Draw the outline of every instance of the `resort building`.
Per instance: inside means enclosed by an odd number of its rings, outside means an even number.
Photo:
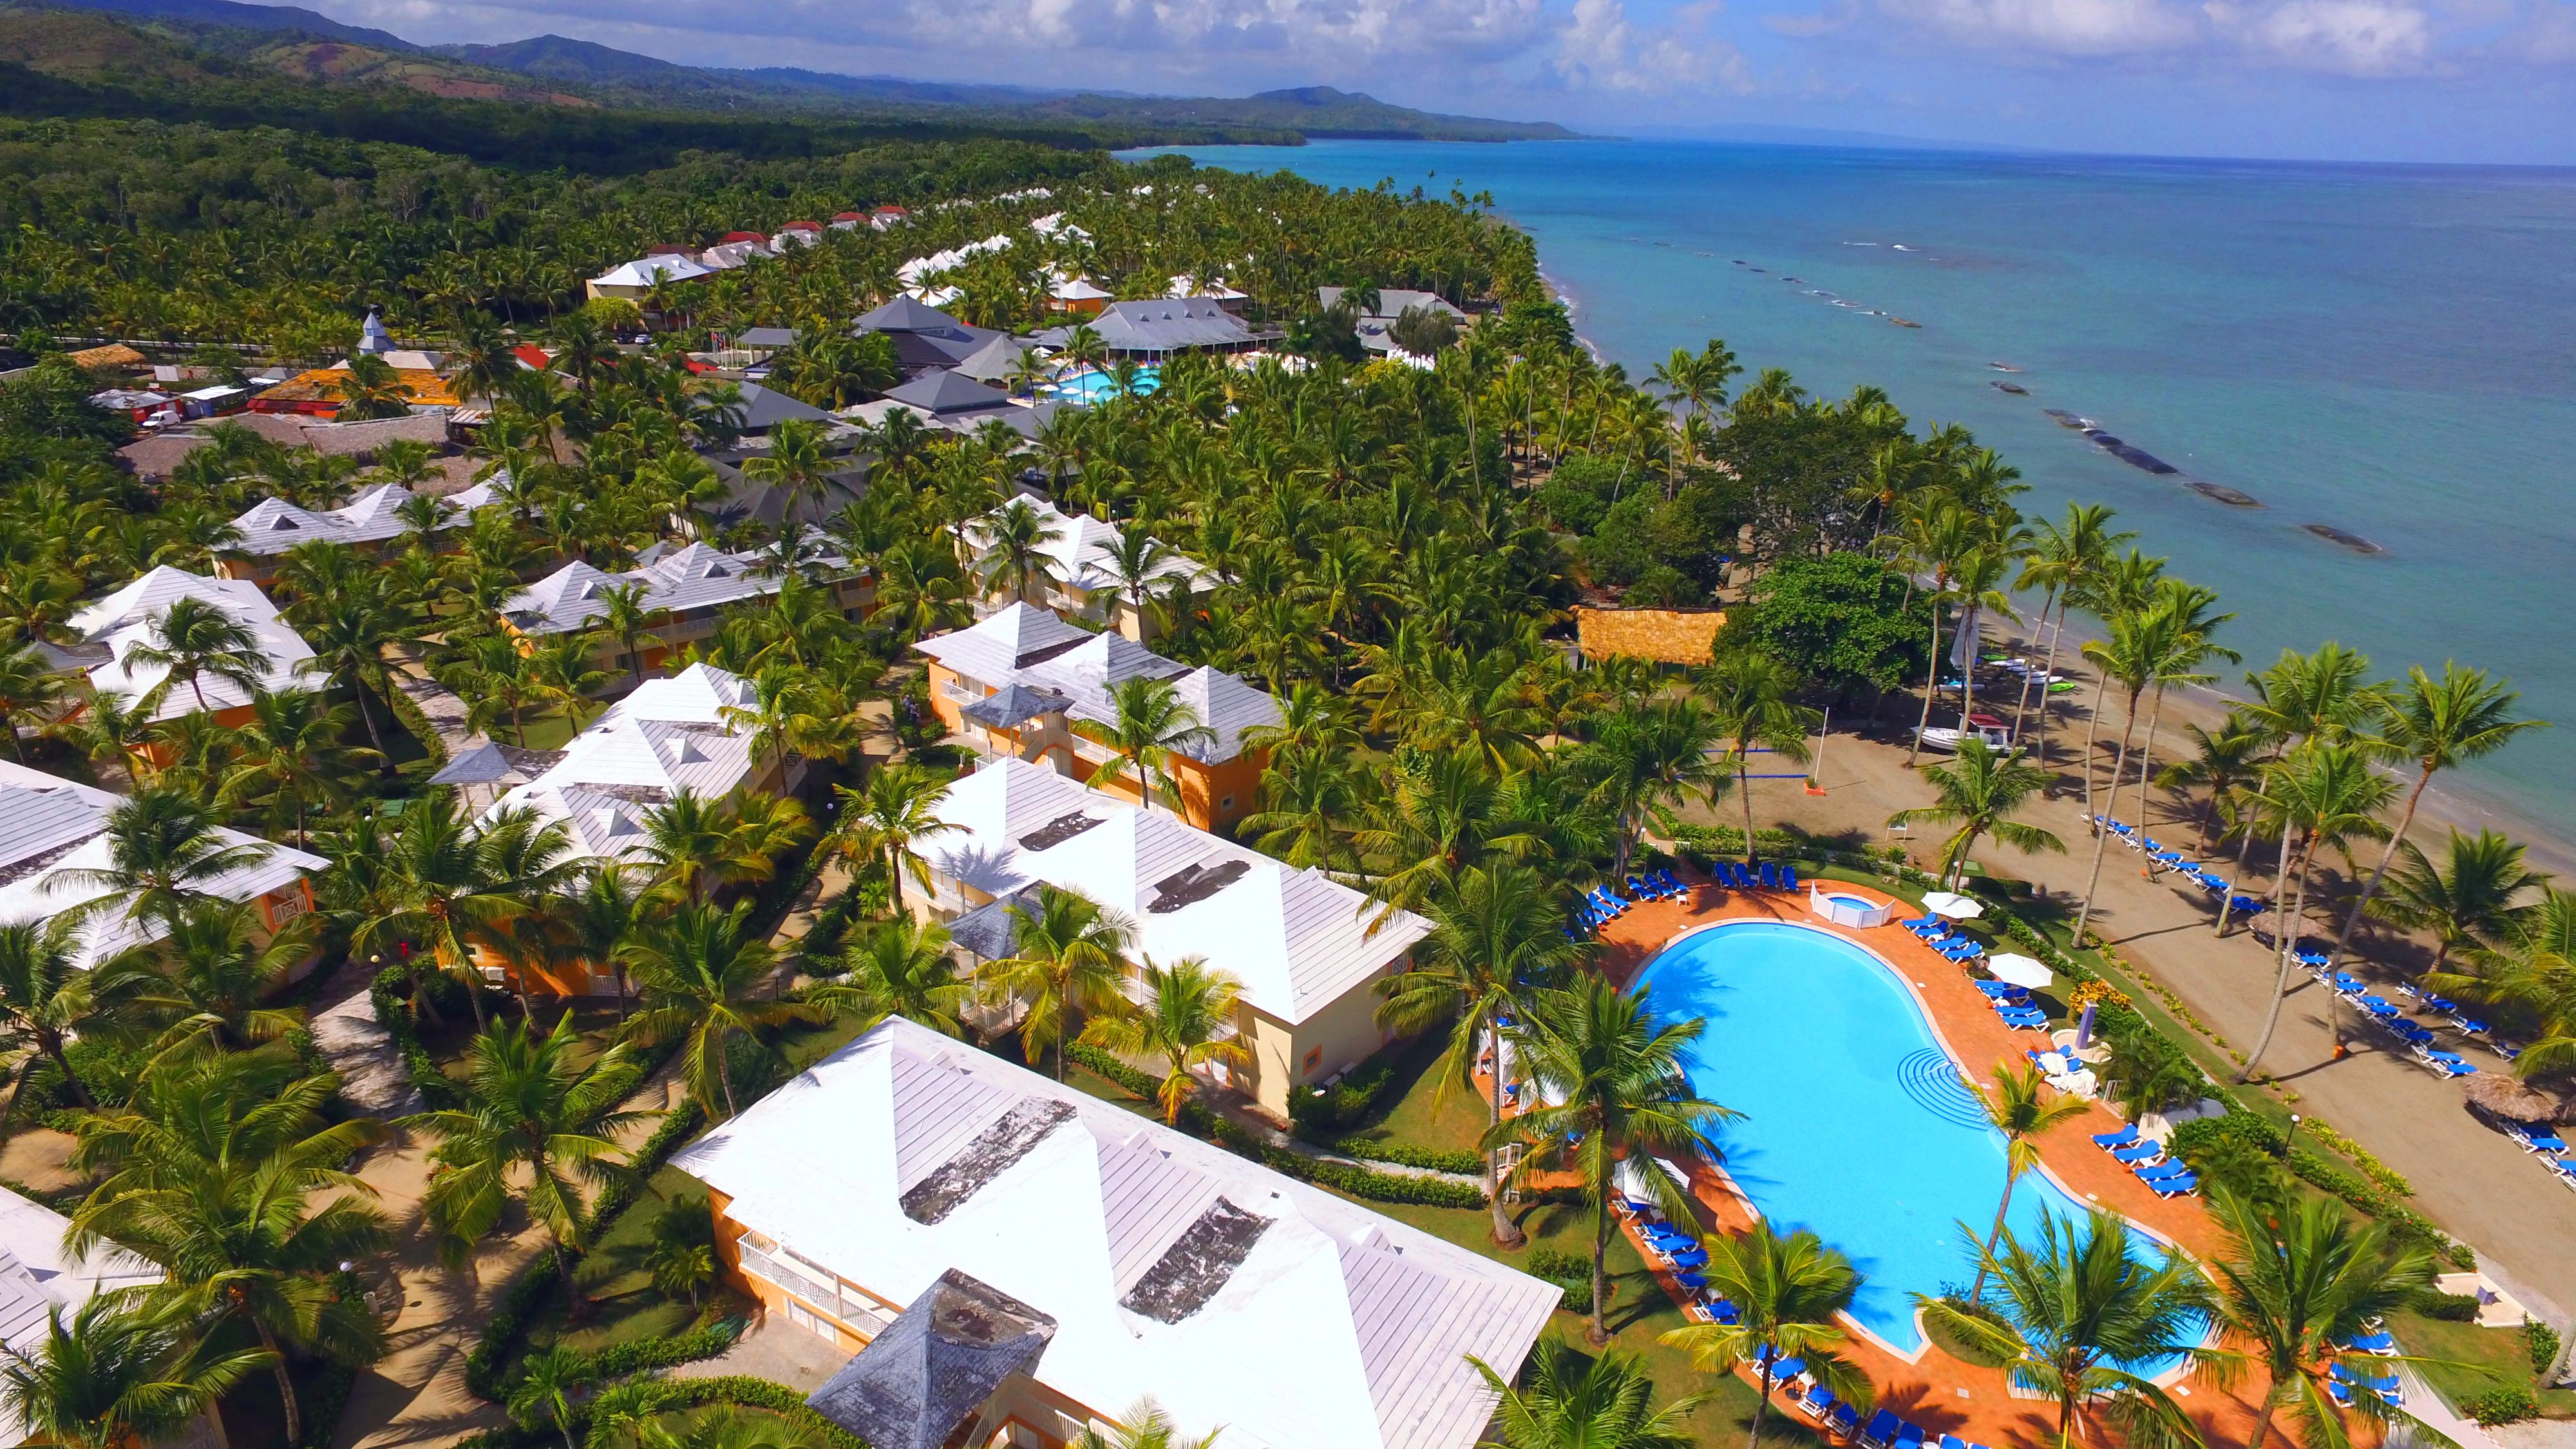
[[[622,264],[585,283],[587,298],[611,298],[643,303],[654,286],[659,282],[681,283],[694,281],[713,274],[713,270],[686,253],[666,252],[652,255]]]
[[[1245,732],[1280,723],[1278,704],[1269,693],[1223,670],[1178,664],[1117,633],[1090,633],[1032,606],[1015,603],[969,628],[921,640],[913,647],[930,659],[930,700],[942,723],[983,758],[1023,760],[1084,780],[1119,755],[1102,739],[1116,724],[1115,686],[1138,677],[1169,681],[1177,699],[1210,734],[1198,742],[1171,752],[1164,765],[1179,796],[1175,803],[1157,786],[1158,800],[1201,830],[1225,826],[1254,809],[1267,750],[1245,745]],[[1116,781],[1115,793],[1142,799],[1132,766]]]
[[[918,376],[927,370],[952,368],[1003,334],[995,329],[972,327],[910,295],[899,295],[854,320],[855,335],[884,334],[894,346],[900,364],[908,376]]]
[[[189,454],[214,442],[215,428],[236,428],[287,449],[309,447],[325,458],[348,457],[372,463],[386,444],[398,441],[417,442],[442,451],[450,446],[452,421],[463,416],[435,410],[393,418],[342,422],[323,417],[292,414],[248,413],[201,421],[145,437],[118,450],[119,459],[143,482],[163,482]],[[423,492],[452,492],[467,486],[479,462],[459,455],[433,457],[434,478],[423,483]]]
[[[802,762],[783,762],[773,750],[755,753],[751,730],[740,717],[757,703],[750,681],[700,662],[672,676],[648,679],[555,752],[489,747],[458,756],[431,783],[469,789],[502,774],[533,775],[500,795],[483,818],[505,809],[528,808],[543,822],[565,826],[574,859],[616,861],[633,859],[648,841],[647,820],[652,811],[685,793],[711,802],[741,791],[771,793],[792,789],[802,773]],[[615,990],[613,974],[583,964],[527,964],[525,985],[564,996],[611,994]]]
[[[1317,870],[1295,868],[1019,759],[1002,757],[955,783],[936,813],[948,828],[917,846],[934,884],[928,899],[907,891],[916,913],[948,923],[960,949],[986,961],[1013,955],[1015,931],[1007,908],[1032,905],[1040,882],[1071,890],[1129,917],[1138,928],[1132,958],[1167,964],[1192,956],[1233,977],[1242,988],[1233,1029],[1251,1056],[1242,1068],[1211,1068],[1211,1077],[1284,1122],[1292,1093],[1329,1080],[1394,1040],[1376,1021],[1374,984],[1405,969],[1409,950],[1431,930],[1428,922],[1403,910],[1383,914],[1359,893]]]
[[[1048,536],[1036,551],[1045,559],[1047,578],[1033,582],[1039,596],[1027,599],[1071,619],[1110,629],[1137,641],[1152,637],[1152,620],[1135,608],[1114,562],[1125,543],[1122,529],[1083,512],[1063,513],[1045,498],[1018,497],[960,527],[961,541],[971,556],[980,556],[992,542],[996,520],[1005,509],[1024,508],[1036,516]],[[1215,586],[1215,575],[1198,562],[1169,550],[1147,572],[1146,585],[1157,597],[1167,594],[1176,580],[1187,580],[1193,595]],[[1018,600],[1012,581],[998,579],[978,607],[984,613]]]
[[[1112,357],[1153,362],[1177,353],[1192,351],[1242,351],[1261,341],[1220,299],[1207,297],[1110,302],[1084,324],[1096,331]],[[1071,327],[1058,327],[1037,334],[1049,347],[1062,347]]]
[[[417,496],[401,485],[389,483],[366,490],[341,508],[313,513],[274,495],[261,501],[234,520],[242,541],[216,563],[217,575],[229,579],[247,579],[263,585],[273,578],[284,555],[300,544],[330,542],[373,551],[383,544],[409,536],[414,530],[402,511]],[[494,484],[488,482],[436,500],[440,511],[434,529],[449,529],[467,521],[473,510],[494,502]]]
[[[159,664],[132,661],[133,650],[154,640],[158,622],[180,598],[199,599],[228,615],[251,635],[261,656],[257,687],[272,693],[311,689],[317,681],[307,668],[315,653],[303,638],[287,626],[260,586],[247,580],[194,575],[165,564],[73,614],[65,626],[77,638],[70,647],[42,646],[58,667],[83,672],[93,693],[132,702],[150,694],[168,681],[169,671]],[[192,681],[181,679],[162,691],[151,720],[174,719],[204,709],[221,725],[237,726],[251,718],[250,692],[234,681],[203,673]]]
[[[1495,1402],[1469,1356],[1513,1379],[1562,1294],[1554,1286],[898,1017],[890,1018],[678,1153],[672,1164],[708,1184],[723,1274],[778,1315],[854,1354],[808,1403],[871,1445],[1055,1449],[1152,1398],[1193,1443],[1219,1427],[1228,1449],[1468,1449],[1485,1429]]]
[[[1105,304],[1114,300],[1114,293],[1078,276],[1055,281],[1051,286],[1045,306],[1048,311],[1083,317],[1096,316]]]
[[[163,1278],[159,1267],[107,1241],[77,1253],[65,1247],[71,1224],[67,1217],[10,1189],[0,1187],[0,1346],[13,1356],[40,1357],[55,1312],[68,1324],[83,1306],[98,1295],[151,1286]],[[225,1442],[208,1415],[200,1415],[172,1438],[155,1441],[156,1449],[216,1449]],[[28,1442],[28,1426],[11,1413],[0,1411],[0,1437],[11,1443]]]
[[[112,894],[112,888],[91,877],[111,865],[108,818],[125,797],[0,759],[0,924],[21,925],[50,920]],[[323,858],[226,828],[214,832],[223,846],[258,848],[262,858],[215,878],[204,889],[225,902],[255,902],[258,925],[270,934],[315,908],[308,875],[328,865]],[[85,970],[162,935],[159,923],[112,906],[88,912],[75,937],[75,962]]]
[[[629,658],[621,640],[604,640],[598,665],[624,677],[653,671],[689,645],[714,635],[722,608],[778,593],[783,579],[756,555],[728,553],[695,541],[677,549],[659,542],[641,554],[633,571],[612,575],[578,559],[503,602],[503,624],[520,636],[535,637],[596,627],[607,612],[610,590],[638,587],[655,642],[642,644],[639,658]],[[862,615],[873,597],[867,577],[850,571],[837,555],[819,560],[830,573],[818,587],[829,589],[836,608],[853,619]]]
[[[1383,289],[1378,292],[1378,310],[1355,318],[1358,337],[1364,347],[1373,352],[1399,352],[1390,335],[1391,328],[1408,310],[1423,310],[1444,313],[1463,328],[1472,321],[1467,313],[1433,292],[1404,289]],[[1318,288],[1319,304],[1328,310],[1334,307],[1346,292],[1346,288],[1329,286]]]

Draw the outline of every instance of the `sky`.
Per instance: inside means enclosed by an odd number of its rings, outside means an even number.
[[[2576,165],[2576,0],[693,0],[644,6],[625,0],[304,0],[341,21],[382,27],[419,42],[497,42],[554,32],[695,65],[790,65],[860,74],[1193,95],[1239,95],[1281,86],[1329,84],[1429,110],[1560,122],[1593,134],[1705,135],[1743,126],[1784,126],[2070,151],[2411,162]]]

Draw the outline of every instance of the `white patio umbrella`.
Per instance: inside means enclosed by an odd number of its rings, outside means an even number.
[[[1982,904],[1972,898],[1948,892],[1934,892],[1926,895],[1922,900],[1926,909],[1937,915],[1956,920],[1974,919],[1982,914]]]
[[[2043,989],[2053,984],[2053,973],[2042,962],[2016,953],[1991,956],[1984,964],[1994,978],[2028,989]]]

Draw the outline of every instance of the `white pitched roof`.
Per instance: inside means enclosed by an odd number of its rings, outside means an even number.
[[[86,644],[105,645],[111,657],[86,669],[93,691],[135,698],[147,693],[169,673],[158,665],[127,665],[132,648],[148,642],[152,625],[178,598],[193,597],[218,607],[250,631],[265,658],[259,684],[272,693],[309,688],[313,680],[301,667],[315,656],[309,645],[285,624],[265,594],[253,582],[196,575],[162,565],[72,615],[67,624]],[[153,717],[159,721],[195,712],[200,691],[208,708],[218,711],[249,702],[249,693],[232,683],[209,676],[170,689]]]
[[[1367,924],[1378,914],[1361,893],[1311,869],[1301,870],[1196,829],[1166,813],[1148,812],[1035,764],[1005,757],[956,782],[936,813],[952,830],[931,838],[922,853],[936,871],[996,898],[1044,880],[1131,916],[1138,929],[1137,953],[1161,964],[1196,955],[1237,980],[1249,1005],[1289,1023],[1301,1022],[1373,980],[1431,930],[1427,920],[1400,910],[1372,935]]]
[[[633,571],[612,576],[578,559],[503,602],[502,612],[514,627],[527,634],[559,633],[579,628],[606,612],[605,594],[611,588],[642,584],[646,610],[688,613],[778,592],[782,579],[753,554],[730,554],[695,541],[671,552],[648,552]],[[837,556],[820,559],[828,567],[842,566]]]
[[[24,1354],[38,1353],[46,1335],[49,1311],[60,1308],[67,1322],[95,1294],[157,1283],[163,1275],[155,1265],[113,1244],[100,1244],[84,1254],[71,1254],[64,1246],[70,1219],[13,1191],[0,1187],[0,1344]],[[25,1426],[13,1415],[0,1410],[0,1435],[13,1443],[25,1438]]]
[[[897,1304],[910,1303],[945,1272],[958,1269],[1052,1317],[1058,1326],[1032,1376],[1104,1418],[1151,1395],[1193,1439],[1223,1425],[1223,1443],[1249,1449],[1466,1449],[1486,1425],[1493,1399],[1465,1359],[1470,1354],[1512,1377],[1561,1296],[1556,1287],[896,1017],[879,1025],[682,1151],[673,1163],[729,1197],[727,1215],[801,1258]],[[778,1256],[748,1245],[751,1270],[795,1274]]]
[[[662,253],[622,264],[592,280],[595,286],[649,287],[660,277],[673,281],[686,281],[710,275],[711,270],[692,257],[677,253]]]
[[[1124,539],[1122,529],[1083,512],[1064,514],[1047,499],[1019,498],[1006,503],[1001,508],[1024,506],[1052,526],[1055,536],[1037,551],[1050,561],[1055,579],[1089,592],[1116,591],[1121,585],[1111,560]],[[1192,579],[1194,586],[1212,577],[1206,567],[1178,553],[1169,553],[1148,572],[1149,581],[1158,584],[1177,576]],[[960,525],[961,536],[970,549],[980,553],[992,540],[990,520],[1003,510],[998,509]]]
[[[1181,751],[1205,763],[1221,763],[1240,755],[1244,730],[1280,722],[1276,699],[1256,686],[1210,666],[1191,670],[1113,632],[1090,634],[1047,611],[1016,602],[969,628],[920,640],[913,647],[968,679],[998,691],[1015,684],[1067,696],[1066,717],[1112,727],[1118,718],[1112,690],[1126,680],[1140,676],[1171,681],[1178,697],[1215,736]]]
[[[234,520],[242,535],[240,552],[261,556],[281,554],[302,543],[319,540],[351,544],[397,538],[409,529],[397,511],[415,495],[399,484],[389,483],[362,492],[341,508],[315,514],[278,497],[265,498]],[[464,522],[472,509],[492,502],[492,485],[484,483],[442,500],[443,513],[436,527],[445,528]]]
[[[752,740],[725,712],[753,706],[754,688],[741,677],[699,662],[675,676],[648,680],[569,741],[562,759],[530,781],[502,795],[485,817],[511,807],[531,807],[544,822],[564,822],[572,835],[574,853],[585,858],[620,859],[640,849],[646,840],[646,818],[653,809],[684,792],[709,800],[727,795],[753,774]]]
[[[124,797],[0,759],[0,924],[24,924],[45,920],[110,893],[106,887],[76,879],[77,873],[105,869],[111,862],[106,832],[109,814]],[[321,857],[224,827],[215,832],[225,846],[264,846],[266,857],[213,881],[210,893],[233,902],[248,901],[281,889],[299,877],[328,865]],[[158,924],[111,909],[92,914],[76,938],[75,959],[83,969],[164,934]]]

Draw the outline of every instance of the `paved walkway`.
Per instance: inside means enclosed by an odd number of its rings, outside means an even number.
[[[323,989],[322,1000],[328,1003],[311,1018],[310,1027],[315,1044],[340,1077],[340,1095],[363,1113],[388,1118],[420,1111],[424,1103],[392,1039],[376,1018],[369,990],[376,967],[352,957]]]
[[[2535,1312],[2562,1324],[2576,1304],[2576,1197],[2534,1160],[2468,1112],[2460,1088],[2413,1063],[2379,1032],[2356,1033],[2350,1055],[2335,1060],[2327,1014],[2331,994],[2300,976],[2283,1009],[2279,1031],[2261,1065],[2279,1076],[2294,1109],[2323,1119],[2409,1179],[2418,1209],[2478,1250],[2482,1268]],[[2243,1051],[2259,1036],[2275,978],[2271,954],[2242,930],[2218,941],[2205,895],[2144,876],[2139,858],[2114,842],[2105,857],[2096,911],[2100,929],[2125,960],[2175,991],[2223,1050]],[[1930,786],[1905,767],[1902,747],[1836,735],[1826,751],[1824,798],[1803,796],[1794,781],[1756,785],[1756,814],[1859,845],[1886,843],[1890,811],[1931,801]],[[2091,862],[2080,794],[2032,806],[2021,818],[2059,834],[2069,854],[2026,856],[1985,843],[1975,857],[1994,870],[2034,881],[2053,896],[2080,900]],[[2187,851],[2194,831],[2173,802],[2157,800],[2146,821],[2160,840]],[[1908,847],[1920,864],[1933,864],[1939,838],[1927,829]],[[2472,1045],[2463,1052],[2486,1071],[2506,1070],[2501,1060]],[[2396,977],[2357,960],[2353,972],[2386,983]],[[2134,785],[2113,814],[2136,815]],[[2373,954],[2398,957],[2405,944],[2374,943]],[[2268,889],[2268,876],[2250,871],[2238,884]],[[2233,856],[2210,863],[2234,879]],[[1738,807],[1729,801],[1716,818],[1728,819]]]
[[[419,708],[434,730],[449,760],[490,743],[489,737],[470,728],[467,703],[428,674],[424,656],[415,648],[392,644],[384,652],[393,684]]]

